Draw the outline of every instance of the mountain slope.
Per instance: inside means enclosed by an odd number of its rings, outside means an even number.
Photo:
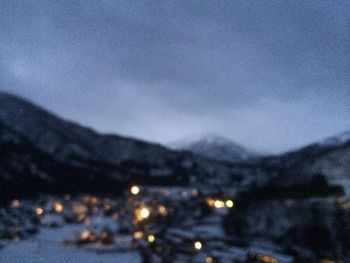
[[[222,153],[222,147],[228,153],[230,161],[234,160],[233,155],[239,153],[240,162],[233,163],[218,161],[199,155],[184,151],[172,151],[160,145],[114,135],[102,135],[92,130],[62,119],[31,103],[18,97],[0,92],[0,193],[21,193],[30,189],[35,192],[47,191],[52,192],[68,192],[95,191],[117,193],[127,184],[136,181],[144,184],[163,185],[209,185],[217,187],[229,186],[233,188],[248,188],[271,184],[283,185],[302,184],[311,180],[316,174],[322,174],[332,183],[346,185],[350,190],[350,141],[346,140],[347,136],[343,134],[340,139],[327,139],[325,143],[317,143],[280,156],[268,157],[253,161],[243,162],[250,154],[238,147],[239,151],[232,152],[224,148],[231,144],[220,138],[207,139],[205,145],[209,147],[214,144],[219,146],[217,151],[205,149],[211,153]]]
[[[345,132],[343,133],[309,145],[300,149],[278,156],[263,158],[260,162],[266,166],[278,168],[279,170],[279,174],[278,178],[274,178],[271,183],[287,185],[309,183],[315,176],[322,175],[331,184],[338,184],[343,186],[350,194],[350,143],[349,132]]]
[[[58,117],[18,97],[4,93],[0,93],[0,121],[22,135],[37,147],[43,151],[55,156],[56,159],[73,162],[76,157],[95,160],[106,161],[117,164],[125,160],[147,160],[156,162],[162,158],[158,157],[175,158],[174,154],[163,147],[153,144],[148,144],[144,142],[112,135],[107,136],[98,134],[92,130],[61,119]]]
[[[64,120],[18,97],[4,93],[0,93],[0,127],[3,133],[5,130],[8,137],[11,132],[15,136],[21,137],[22,141],[18,141],[21,146],[24,142],[33,148],[29,152],[36,150],[50,157],[52,160],[81,168],[91,168],[92,165],[104,167],[108,166],[113,167],[108,172],[118,179],[120,171],[115,168],[121,170],[131,162],[138,163],[139,165],[147,163],[149,165],[148,170],[166,167],[168,163],[174,163],[181,167],[182,157],[185,162],[186,156],[180,153],[173,152],[159,145],[144,142],[112,135],[100,135],[92,130]]]
[[[0,200],[13,197],[26,196],[31,196],[46,192],[63,194],[64,193],[78,193],[86,191],[93,192],[117,193],[121,191],[125,182],[121,177],[118,178],[115,173],[111,173],[113,167],[109,165],[105,164],[90,163],[84,167],[80,166],[75,166],[71,164],[56,160],[46,153],[37,148],[20,134],[0,123]]]
[[[118,193],[120,186],[133,182],[158,185],[165,184],[179,185],[190,184],[210,184],[223,185],[234,182],[239,185],[245,180],[252,181],[252,171],[255,167],[233,165],[209,159],[185,151],[173,151],[159,145],[114,135],[105,135],[99,134],[92,130],[62,119],[31,103],[19,97],[0,92],[0,145],[3,153],[0,157],[0,182],[7,182],[0,185],[0,192],[8,193],[11,187],[16,193],[23,189],[34,188],[33,192],[48,191],[52,192],[89,191],[93,190]],[[264,172],[265,177],[269,172]]]
[[[221,136],[213,134],[207,134],[209,135],[200,136],[192,139],[188,139],[178,141],[171,144],[171,147],[175,149],[179,149],[188,151],[205,156],[209,158],[222,161],[235,162],[243,162],[257,157],[258,155],[255,153],[246,149],[243,147]]]

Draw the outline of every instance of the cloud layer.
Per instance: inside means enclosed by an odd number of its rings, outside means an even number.
[[[243,144],[259,150],[277,152],[292,148],[350,128],[350,4],[346,1],[129,1],[106,1],[0,1],[0,89],[10,91],[29,98],[66,118],[74,120],[104,132],[112,132],[164,143],[193,133],[204,132],[216,132]]]

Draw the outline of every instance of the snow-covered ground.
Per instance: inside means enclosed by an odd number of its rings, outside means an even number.
[[[68,237],[73,233],[82,231],[85,227],[82,225],[67,225],[59,229],[45,228],[36,236],[28,240],[13,242],[1,250],[0,251],[0,262],[23,263],[61,263],[65,262],[84,263],[114,263],[119,262],[124,263],[136,263],[141,262],[141,258],[138,252],[136,251],[109,253],[99,253],[83,248],[67,247],[63,245],[62,241]]]

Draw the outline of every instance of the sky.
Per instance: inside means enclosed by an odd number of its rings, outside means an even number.
[[[216,133],[255,150],[273,153],[283,152],[350,129],[350,1],[272,1],[114,1],[110,0],[92,1],[12,1],[0,0],[0,90],[20,95],[65,118],[105,133],[116,133],[165,144],[195,134]]]

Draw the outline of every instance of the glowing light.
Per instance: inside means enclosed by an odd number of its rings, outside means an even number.
[[[37,216],[42,216],[44,212],[45,211],[41,208],[39,207],[35,209],[35,212]]]
[[[142,208],[140,211],[140,216],[144,219],[148,218],[150,214],[150,213],[149,209],[145,208]]]
[[[85,214],[87,211],[87,207],[85,205],[79,204],[74,204],[73,207],[74,212],[76,212],[78,214]]]
[[[196,241],[194,244],[194,248],[197,250],[201,250],[202,248],[202,243],[200,241]]]
[[[215,200],[214,205],[216,208],[223,208],[225,205],[223,201],[219,200]]]
[[[214,261],[214,259],[213,258],[208,256],[207,258],[206,256],[206,261],[204,262],[209,263],[213,263]]]
[[[86,229],[81,233],[80,238],[81,241],[89,242],[93,242],[97,241],[97,236],[91,231]]]
[[[144,234],[142,231],[137,231],[133,233],[134,240],[135,239],[139,239],[143,238]]]
[[[213,207],[215,204],[215,200],[211,198],[207,198],[206,201],[208,206]]]
[[[97,205],[99,201],[97,197],[93,196],[91,196],[90,200],[91,204],[96,205]]]
[[[266,255],[259,255],[257,258],[263,262],[266,263],[278,263],[277,259],[274,258]]]
[[[137,186],[132,186],[130,190],[130,192],[134,195],[135,195],[139,194],[140,190],[141,189]]]
[[[226,200],[225,205],[227,206],[225,207],[232,208],[234,206],[234,202],[231,200]]]
[[[90,237],[91,233],[92,232],[88,230],[85,230],[81,233],[80,237],[82,240],[86,240]]]
[[[208,206],[218,208],[224,208],[225,206],[225,202],[221,200],[211,198],[207,198],[206,201]],[[230,206],[230,203],[229,204]]]
[[[163,215],[161,216],[166,216],[167,214],[167,210],[165,206],[161,205],[158,207],[158,210],[159,214]]]
[[[20,205],[20,201],[16,199],[15,199],[11,201],[11,207],[16,208],[18,208]]]
[[[63,207],[62,203],[58,202],[57,201],[54,205],[54,211],[57,213],[61,213],[63,211]]]
[[[148,235],[148,238],[147,239],[149,243],[153,243],[155,240],[155,236],[153,235]]]
[[[139,208],[135,210],[135,218],[137,221],[141,221],[148,218],[150,215],[150,210],[148,208],[144,207],[140,208]]]

